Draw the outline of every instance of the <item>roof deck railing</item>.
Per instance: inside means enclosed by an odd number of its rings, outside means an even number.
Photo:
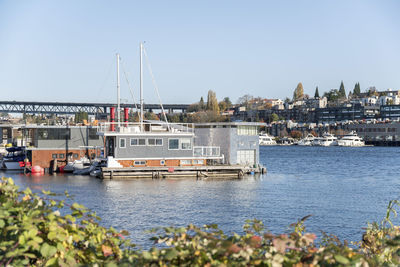
[[[220,155],[220,147],[216,146],[194,146],[193,149],[193,156],[198,157],[219,157]]]
[[[191,123],[166,123],[161,121],[159,122],[146,123],[132,122],[110,122],[100,123],[98,131],[100,133],[128,133],[133,134],[138,133],[136,134],[145,133],[194,133],[194,125]]]

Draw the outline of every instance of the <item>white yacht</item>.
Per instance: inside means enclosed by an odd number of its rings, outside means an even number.
[[[277,145],[277,142],[273,139],[275,138],[271,136],[266,133],[264,133],[259,135],[259,145],[266,146],[273,145]]]
[[[348,134],[344,135],[339,141],[338,139],[338,145],[341,146],[356,147],[365,146],[365,142],[356,134],[357,133],[353,131]]]
[[[310,146],[312,145],[314,140],[315,140],[315,138],[312,134],[308,134],[305,138],[301,139],[297,144],[297,145],[302,146]]]
[[[320,143],[322,139],[322,137],[315,137],[311,144],[313,146],[320,146]]]
[[[332,134],[328,133],[324,133],[322,137],[319,141],[319,146],[336,146],[338,145],[337,138]]]

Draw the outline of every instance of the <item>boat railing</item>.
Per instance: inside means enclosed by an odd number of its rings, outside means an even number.
[[[137,134],[144,133],[194,133],[194,125],[191,123],[166,123],[161,121],[158,123],[149,123],[129,122],[110,122],[100,123],[98,131],[100,133],[125,133],[130,134],[139,133]]]
[[[198,157],[219,157],[220,155],[220,147],[214,146],[194,146],[193,149],[193,156]]]

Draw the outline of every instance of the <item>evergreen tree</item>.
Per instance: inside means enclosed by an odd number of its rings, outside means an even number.
[[[361,92],[360,89],[360,84],[358,83],[356,83],[354,88],[353,95],[358,96],[359,96]]]
[[[339,91],[339,97],[342,98],[346,98],[346,94],[343,82],[342,80]]]
[[[227,108],[230,108],[232,105],[232,103],[229,97],[225,97],[223,100],[224,103],[225,101]]]
[[[202,96],[199,103],[199,108],[200,110],[204,110],[205,108],[204,100]]]
[[[297,86],[295,90],[293,95],[293,99],[294,101],[302,99],[304,95],[304,92],[302,83],[300,81]]]
[[[318,87],[317,85],[315,92],[314,98],[320,98],[319,91],[318,92]]]

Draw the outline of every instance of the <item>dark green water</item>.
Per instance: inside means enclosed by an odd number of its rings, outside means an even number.
[[[216,223],[227,232],[240,232],[245,219],[260,218],[272,232],[282,232],[287,230],[288,225],[309,214],[314,215],[306,221],[307,229],[320,235],[320,230],[337,235],[341,238],[355,241],[360,239],[367,222],[381,220],[385,214],[387,204],[390,200],[400,198],[400,148],[386,147],[343,148],[337,147],[306,147],[288,146],[286,147],[261,147],[260,160],[268,169],[268,174],[258,177],[251,177],[241,180],[208,181],[180,180],[103,181],[87,176],[62,175],[33,177],[8,172],[2,175],[13,177],[18,185],[36,190],[44,189],[59,192],[67,190],[75,196],[75,201],[81,203],[97,212],[103,219],[101,224],[130,231],[133,241],[146,246],[150,244],[144,231],[157,226],[180,226],[192,223],[199,225]]]

